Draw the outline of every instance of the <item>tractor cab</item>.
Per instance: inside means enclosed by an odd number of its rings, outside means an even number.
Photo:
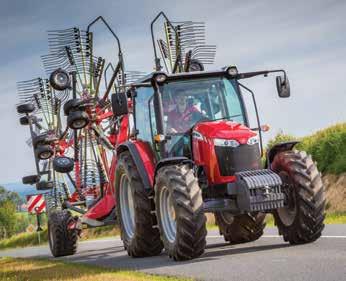
[[[165,84],[159,87],[162,97],[163,121],[166,143],[166,149],[165,153],[167,157],[182,156],[191,157],[192,140],[197,138],[201,133],[194,127],[203,123],[204,132],[209,138],[209,135],[217,136],[217,132],[213,130],[222,124],[226,124],[230,122],[243,125],[247,123],[245,111],[242,99],[236,81],[228,79],[224,77],[213,77],[208,78],[184,79]],[[152,133],[155,140],[160,141],[156,128],[152,126]],[[227,137],[232,139],[232,134]],[[190,138],[193,134],[194,138]]]
[[[207,77],[179,78],[174,81],[160,84],[158,88],[161,96],[161,100],[160,104],[162,115],[155,116],[155,101],[153,88],[143,87],[136,88],[135,115],[138,137],[150,142],[155,152],[159,152],[157,157],[174,157],[183,156],[190,157],[192,152],[192,136],[196,137],[200,134],[195,127],[202,124],[204,134],[212,134],[214,138],[218,133],[214,129],[223,124],[231,124],[247,125],[248,123],[245,109],[238,85],[234,79],[229,79],[222,76],[217,77]],[[160,153],[159,142],[165,142],[164,150]],[[159,132],[160,130],[159,123],[163,128],[163,132]],[[224,132],[220,134],[224,137]],[[233,138],[230,134],[228,138]]]

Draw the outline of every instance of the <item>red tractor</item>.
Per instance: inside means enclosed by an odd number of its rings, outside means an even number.
[[[321,177],[310,155],[293,149],[298,142],[290,142],[277,144],[266,153],[265,167],[261,166],[262,149],[260,124],[254,129],[249,127],[248,118],[243,99],[241,80],[255,76],[278,72],[284,73],[284,78],[277,77],[278,93],[281,98],[289,97],[290,93],[287,75],[284,71],[279,70],[238,73],[236,67],[230,67],[220,71],[183,73],[170,75],[162,72],[155,72],[139,83],[133,84],[127,95],[133,103],[133,112],[127,112],[127,104],[113,97],[113,111],[116,116],[120,112],[127,118],[132,114],[134,122],[134,128],[130,139],[117,146],[117,162],[115,184],[118,212],[124,244],[129,254],[133,256],[158,254],[162,247],[161,240],[169,256],[177,260],[184,260],[197,257],[204,252],[207,232],[205,212],[211,212],[215,214],[217,224],[225,240],[233,244],[254,241],[263,234],[265,213],[272,213],[281,235],[292,244],[300,244],[314,241],[320,237],[323,227],[325,198]],[[175,98],[177,105],[173,109],[169,106]],[[185,109],[181,111],[179,102]],[[170,119],[176,117],[179,121]],[[171,114],[175,111],[180,114]]]
[[[284,239],[292,244],[309,243],[319,238],[324,226],[324,190],[320,174],[310,155],[293,149],[298,142],[289,142],[277,144],[266,153],[264,166],[260,165],[263,154],[261,128],[254,93],[240,82],[259,75],[266,76],[271,73],[281,73],[275,78],[279,97],[287,98],[291,95],[288,78],[285,70],[273,70],[239,73],[235,66],[226,67],[218,71],[203,71],[202,60],[181,55],[181,31],[185,25],[172,24],[162,12],[152,23],[152,27],[161,14],[166,19],[165,26],[168,36],[174,38],[175,54],[171,73],[161,71],[160,59],[156,55],[156,41],[160,44],[162,59],[169,57],[169,48],[153,37],[156,67],[157,71],[130,85],[126,92],[114,94],[112,98],[113,114],[127,124],[132,119],[132,127],[120,126],[120,133],[130,131],[129,139],[116,145],[117,159],[115,174],[115,185],[118,216],[124,245],[130,256],[143,256],[160,254],[163,246],[170,257],[176,260],[186,260],[196,258],[204,252],[207,232],[205,212],[214,213],[220,232],[226,240],[233,244],[253,241],[261,237],[265,224],[264,220],[267,213],[273,214],[280,233]],[[257,122],[256,128],[251,128],[243,96],[247,91],[253,98]]]

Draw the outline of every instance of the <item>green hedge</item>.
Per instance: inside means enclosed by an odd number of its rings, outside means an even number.
[[[301,138],[295,138],[294,136],[285,134],[279,134],[273,139],[268,142],[267,149],[271,147],[276,143],[293,140],[298,140],[302,142],[295,148],[300,150],[304,150],[311,154],[313,158],[317,163],[319,170],[323,173],[340,174],[346,171],[346,123],[341,123],[316,132],[313,135]]]

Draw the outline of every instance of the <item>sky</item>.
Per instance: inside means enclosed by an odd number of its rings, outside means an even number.
[[[298,136],[303,136],[330,125],[346,120],[346,88],[343,84],[346,77],[346,1],[315,0],[295,1],[267,0],[257,1],[212,0],[170,1],[148,0],[144,1],[124,0],[109,1],[101,0],[54,1],[34,0],[29,1],[11,0],[0,0],[0,7],[0,137],[0,183],[20,182],[22,176],[34,173],[34,164],[32,150],[24,142],[30,136],[27,128],[20,126],[15,108],[17,102],[16,81],[27,80],[44,75],[40,56],[48,53],[47,30],[62,29],[77,26],[84,30],[89,22],[101,14],[106,19],[121,39],[127,69],[132,70],[152,71],[154,64],[150,33],[150,22],[161,9],[173,20],[179,21],[188,20],[206,22],[207,43],[217,45],[216,61],[211,69],[218,69],[226,65],[236,65],[241,72],[271,69],[283,69],[287,71],[291,87],[291,99],[280,99],[277,95],[274,76],[253,78],[244,83],[255,91],[260,114],[261,122],[270,125],[271,129],[265,136],[266,141],[281,131]],[[116,53],[112,39],[105,34],[105,29],[98,29],[100,39],[99,50],[107,56],[115,59]]]

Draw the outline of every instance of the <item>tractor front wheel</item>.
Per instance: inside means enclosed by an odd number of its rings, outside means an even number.
[[[78,231],[75,229],[69,229],[70,224],[74,223],[74,219],[69,211],[65,210],[56,210],[49,213],[48,224],[48,237],[50,249],[54,257],[64,256],[71,255],[75,254],[77,249]]]
[[[149,192],[146,191],[138,172],[137,168],[129,152],[122,152],[119,158],[116,170],[116,191],[117,209],[122,238],[124,246],[127,251],[129,256],[136,257],[152,256],[160,254],[163,248],[163,245],[160,239],[159,229],[155,228],[156,222],[155,216],[152,212],[152,200],[149,196]]]
[[[324,188],[320,174],[310,155],[303,151],[286,151],[276,154],[270,168],[275,172],[279,174],[283,182],[283,191],[287,197],[286,206],[275,211],[273,215],[280,234],[283,235],[284,240],[294,244],[300,244],[312,242],[319,238],[324,227],[324,215],[325,203]]]
[[[265,227],[265,223],[264,221],[265,217],[265,213],[249,214],[245,214],[234,216],[227,212],[219,212],[215,213],[215,217],[216,223],[219,228],[220,234],[224,236],[225,241],[229,242],[232,244],[236,244],[250,242],[254,241],[258,239],[263,235],[263,231]]]
[[[203,211],[203,202],[202,193],[192,168],[189,165],[183,164],[162,167],[158,172],[156,177],[155,192],[155,201],[156,213],[162,241],[169,256],[177,261],[193,259],[199,256],[204,252],[206,244],[206,218]]]

